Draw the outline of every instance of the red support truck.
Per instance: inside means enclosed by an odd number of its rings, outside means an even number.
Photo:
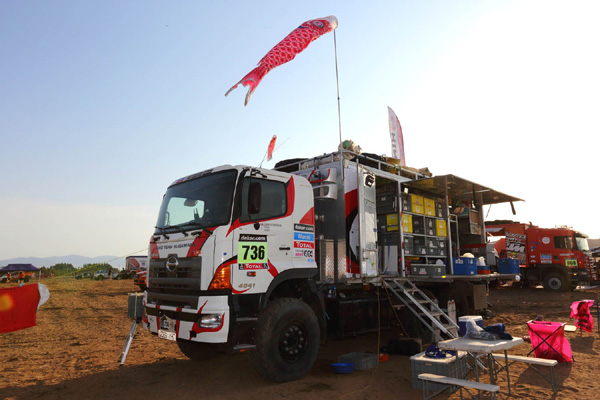
[[[579,285],[597,280],[597,274],[587,241],[588,236],[566,227],[548,228],[541,228],[533,225],[510,221],[491,221],[486,223],[486,232],[492,236],[504,236],[495,245],[496,250],[501,258],[518,258],[520,262],[521,273],[525,284],[532,284],[543,283],[545,289],[551,291],[563,291],[572,290]]]

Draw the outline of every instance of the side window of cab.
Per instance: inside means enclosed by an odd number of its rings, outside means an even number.
[[[554,238],[554,242],[555,248],[560,249],[572,250],[573,248],[573,241],[572,237],[568,236],[555,236]]]
[[[280,217],[286,214],[288,205],[287,204],[286,188],[284,183],[276,181],[254,178],[244,178],[242,190],[242,198],[240,222],[245,222],[265,220]],[[253,201],[254,210],[248,210],[248,201],[251,189],[251,184],[254,198]]]

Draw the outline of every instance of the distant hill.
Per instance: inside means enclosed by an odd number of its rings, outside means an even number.
[[[112,256],[110,255],[94,257],[89,257],[77,255],[69,255],[65,256],[58,256],[41,258],[37,257],[21,257],[10,259],[0,260],[0,268],[10,264],[14,264],[18,263],[23,264],[32,264],[36,267],[49,267],[59,263],[65,263],[72,264],[75,268],[80,268],[85,264],[109,263],[112,266],[116,268],[123,268],[125,263],[125,257]]]

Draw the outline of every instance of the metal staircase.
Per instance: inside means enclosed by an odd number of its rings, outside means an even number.
[[[387,289],[393,293],[403,304],[407,308],[415,315],[424,326],[434,334],[435,342],[458,337],[458,326],[454,319],[446,313],[431,299],[422,291],[418,288],[409,280],[402,280],[390,278],[385,278],[383,282]]]

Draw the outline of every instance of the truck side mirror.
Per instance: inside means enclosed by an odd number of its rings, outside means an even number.
[[[249,187],[248,196],[248,214],[256,214],[260,212],[261,206],[262,191],[260,182],[251,182]]]

